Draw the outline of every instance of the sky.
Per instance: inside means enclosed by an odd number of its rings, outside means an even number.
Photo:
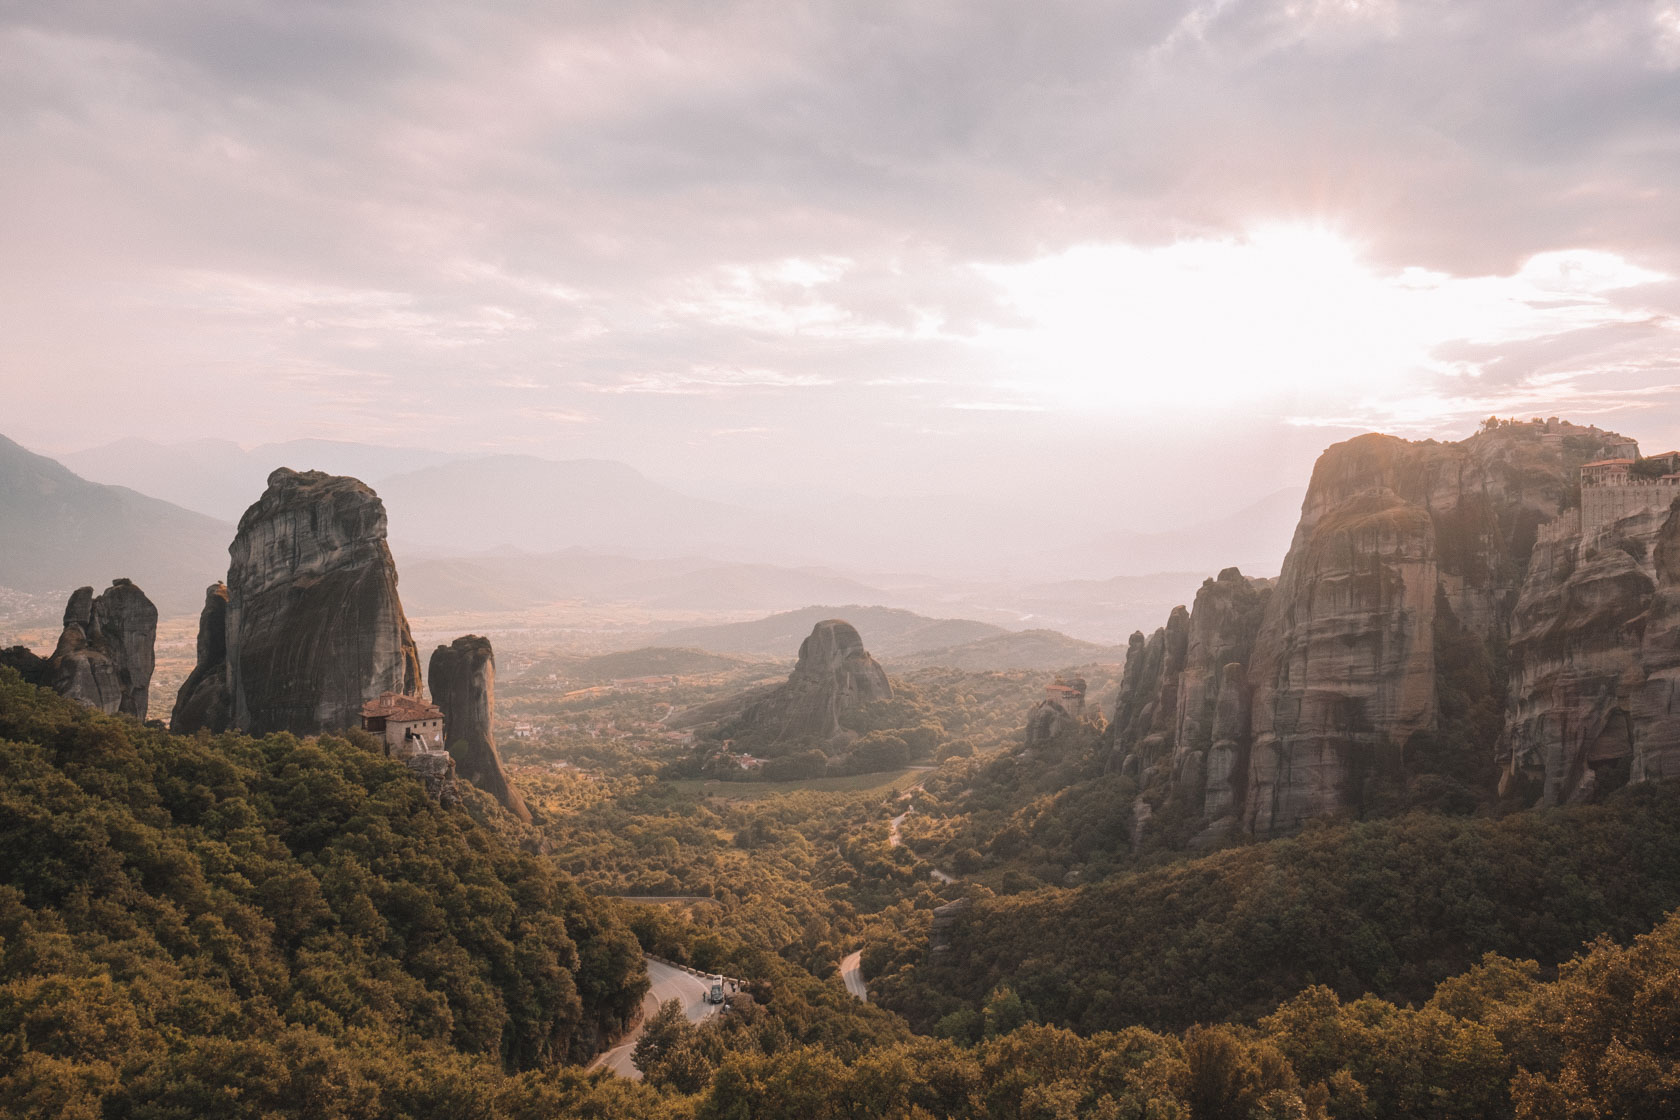
[[[126,436],[265,442],[314,436],[459,451],[616,458],[695,493],[793,505],[813,495],[989,494],[1006,510],[1040,501],[1105,529],[1182,523],[1303,482],[1322,447],[1365,430],[1460,439],[1484,416],[1560,416],[1622,430],[1655,451],[1680,442],[1680,3],[1675,0],[1257,0],[989,3],[984,0],[430,3],[287,0],[10,0],[0,13],[0,431],[42,452],[67,452]]]

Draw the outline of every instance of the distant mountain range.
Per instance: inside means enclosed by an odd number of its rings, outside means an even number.
[[[57,456],[60,462],[90,481],[127,486],[197,512],[234,523],[264,491],[268,475],[279,466],[347,475],[369,482],[439,464],[455,456],[425,449],[379,446],[339,441],[308,439],[266,444],[246,449],[231,441],[209,439],[167,444],[131,436],[108,444]]]
[[[902,609],[852,604],[845,606],[814,606],[780,613],[753,621],[679,629],[660,636],[660,646],[694,647],[718,653],[792,659],[817,622],[832,618],[844,619],[856,627],[870,653],[883,660],[962,645],[976,640],[1010,634],[1001,627],[971,620],[932,618]]]
[[[195,611],[203,604],[204,588],[224,576],[228,565],[227,547],[234,534],[233,525],[123,487],[90,482],[60,464],[0,436],[0,585],[33,595],[67,592],[85,584],[102,590],[116,577],[133,579],[165,614]]]
[[[946,582],[1037,582],[1190,571],[1208,576],[1233,563],[1252,575],[1275,575],[1293,530],[1303,491],[1282,489],[1232,513],[1162,532],[1116,530],[1081,538],[1081,521],[998,495],[890,493],[846,496],[778,492],[772,487],[747,496],[696,497],[619,461],[583,459],[561,461],[529,455],[470,455],[326,440],[297,440],[243,449],[227,440],[203,440],[171,444],[133,437],[61,456],[62,463],[91,481],[127,486],[222,520],[235,521],[263,489],[269,472],[280,466],[352,475],[373,486],[387,504],[393,550],[401,557],[472,555],[505,548],[538,555],[574,548],[640,557],[698,555],[735,563],[873,570],[887,566],[938,572]],[[835,590],[826,599],[868,598]],[[1209,493],[1209,508],[1219,508],[1224,495]]]
[[[1225,516],[1167,531],[1146,533],[1126,530],[1109,532],[1071,546],[1048,549],[1037,559],[1046,569],[1084,579],[1106,579],[1118,572],[1127,574],[1196,571],[1212,576],[1225,567],[1238,566],[1249,576],[1275,576],[1290,545],[1301,511],[1305,488],[1294,487],[1277,490],[1262,499]]]
[[[901,649],[891,645],[902,626],[888,622],[873,649],[883,657],[957,647],[1027,627],[1117,644],[1136,628],[1153,626],[1174,604],[1188,604],[1202,580],[1233,560],[1250,576],[1274,574],[1292,528],[1300,493],[1283,490],[1225,517],[1164,533],[1112,533],[1071,546],[1022,530],[1043,549],[996,562],[1015,578],[967,578],[939,566],[934,577],[875,570],[908,566],[885,522],[870,522],[868,507],[855,509],[856,525],[816,504],[803,514],[764,512],[680,493],[621,463],[602,460],[557,461],[522,455],[463,457],[427,450],[305,439],[245,450],[226,440],[168,444],[134,438],[67,455],[77,471],[6,442],[0,589],[51,594],[125,574],[145,586],[166,614],[197,611],[204,586],[224,575],[234,522],[261,493],[271,470],[281,465],[355,475],[372,484],[385,502],[405,606],[414,615],[519,611],[551,604],[633,605],[645,615],[788,613],[815,603],[856,603],[921,617],[961,616],[981,630],[923,634]],[[930,549],[925,529],[984,536],[973,507],[955,503],[918,518],[919,499],[884,495],[880,508],[921,527],[898,543]],[[758,639],[700,628],[708,648],[790,658],[810,624],[789,622],[789,632]],[[973,655],[990,664],[1065,663],[1080,656],[1030,652],[1030,642],[1005,655],[998,646]],[[976,546],[974,567],[984,567],[988,547]]]

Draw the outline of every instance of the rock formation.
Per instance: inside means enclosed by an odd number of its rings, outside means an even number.
[[[401,759],[403,765],[420,780],[428,795],[446,808],[459,804],[460,796],[455,783],[456,761],[445,751],[420,751]]]
[[[1526,802],[1546,804],[1588,800],[1630,781],[1680,775],[1680,706],[1675,695],[1680,659],[1680,503],[1666,510],[1638,512],[1583,534],[1578,518],[1561,518],[1538,543],[1514,616],[1510,650],[1511,671],[1505,729],[1500,754],[1502,792]]]
[[[1581,466],[1629,442],[1612,433],[1556,422],[1494,425],[1457,444],[1366,435],[1329,448],[1316,463],[1295,537],[1274,587],[1227,572],[1204,584],[1190,613],[1179,608],[1153,637],[1133,634],[1113,723],[1111,764],[1138,783],[1134,821],[1161,820],[1208,843],[1230,832],[1275,835],[1319,815],[1393,810],[1422,788],[1450,786],[1462,797],[1491,800],[1498,772],[1505,795],[1528,802],[1579,801],[1625,779],[1680,773],[1680,578],[1680,531],[1670,510],[1645,511],[1582,535],[1579,512]]]
[[[799,741],[827,742],[845,734],[846,716],[867,703],[892,698],[892,689],[884,670],[864,648],[859,632],[848,622],[834,619],[819,622],[801,645],[798,661],[787,682],[748,707],[734,723],[735,734],[760,736],[772,744]]]
[[[930,956],[937,956],[950,951],[954,928],[973,909],[973,900],[966,896],[942,905],[933,909],[929,936]]]
[[[145,594],[128,579],[118,579],[103,593],[95,598],[92,587],[82,587],[72,594],[65,610],[62,635],[50,660],[51,686],[61,694],[108,714],[120,712],[144,720],[148,715],[150,682],[153,671],[157,610]]]
[[[1076,727],[1083,713],[1087,682],[1079,677],[1067,679],[1059,677],[1047,690],[1047,695],[1029,711],[1024,745],[1030,747],[1053,740]]]
[[[386,691],[415,696],[420,690],[419,658],[397,595],[397,574],[387,544],[384,505],[371,489],[356,479],[281,468],[270,474],[265,494],[244,513],[231,546],[225,612],[209,597],[201,620],[199,682],[179,698],[174,724],[181,730],[224,725],[257,734],[283,731],[306,734],[357,727],[362,702]],[[226,707],[219,707],[213,691],[216,616],[220,614],[225,648]]]
[[[1680,503],[1675,504],[1665,519],[1651,552],[1656,588],[1646,614],[1641,651],[1643,682],[1633,708],[1633,720],[1640,733],[1631,769],[1632,780],[1680,777]]]
[[[207,588],[198,628],[195,667],[178,692],[170,723],[170,731],[186,735],[202,728],[216,733],[227,730],[233,714],[228,691],[227,643],[226,638],[228,590],[224,583],[218,582]]]
[[[1148,790],[1171,788],[1199,819],[1216,821],[1228,816],[1241,792],[1249,738],[1247,724],[1248,699],[1245,670],[1264,608],[1271,594],[1270,581],[1250,580],[1233,567],[1204,582],[1190,611],[1175,607],[1166,626],[1146,641],[1140,632],[1131,638],[1113,725],[1109,728],[1114,757],[1122,771]],[[1140,799],[1133,812],[1147,818],[1152,806]]]
[[[433,700],[444,713],[444,740],[458,771],[472,783],[492,795],[521,820],[529,822],[531,814],[503,770],[492,728],[494,704],[494,655],[489,639],[469,634],[454,640],[450,645],[439,645],[431,656],[428,672]]]

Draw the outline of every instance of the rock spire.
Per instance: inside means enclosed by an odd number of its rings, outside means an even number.
[[[496,746],[492,724],[494,708],[494,655],[490,639],[470,634],[436,648],[431,657],[428,672],[433,700],[444,714],[444,741],[459,773],[475,785],[496,797],[508,810],[523,821],[530,822],[530,813],[505,773]]]

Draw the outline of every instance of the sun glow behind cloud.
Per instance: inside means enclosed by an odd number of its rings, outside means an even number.
[[[1306,226],[1276,226],[1256,230],[1245,238],[1187,240],[1157,248],[1091,243],[1023,264],[979,266],[1023,317],[1024,326],[986,329],[975,342],[1002,357],[1008,388],[1026,399],[1061,405],[1150,411],[1189,406],[1277,407],[1287,411],[1334,410],[1379,397],[1414,398],[1444,379],[1473,381],[1483,374],[1477,362],[1440,356],[1449,343],[1497,346],[1650,317],[1647,311],[1614,298],[1627,289],[1668,279],[1611,253],[1572,249],[1536,255],[1509,276],[1461,277],[1415,268],[1385,274],[1364,263],[1354,245],[1332,231]]]

